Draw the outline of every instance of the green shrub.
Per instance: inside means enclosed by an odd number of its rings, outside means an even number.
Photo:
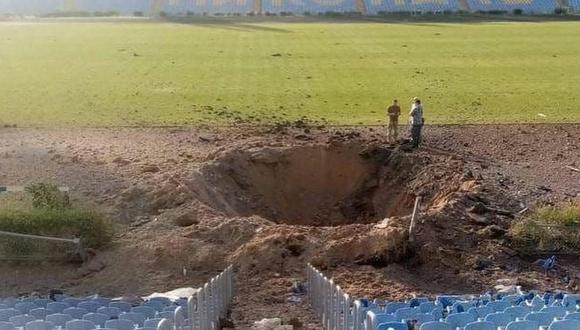
[[[567,205],[560,207],[543,207],[536,210],[528,216],[512,223],[510,230],[510,235],[515,247],[524,252],[549,252],[576,253],[580,252],[580,205]]]
[[[112,225],[99,214],[92,211],[81,209],[54,209],[42,208],[27,211],[23,210],[4,210],[0,209],[0,230],[17,233],[66,238],[80,238],[85,247],[95,248],[99,248],[103,247],[109,243],[112,237]]]
[[[523,10],[521,9],[514,9],[513,12],[513,14],[519,16],[519,15],[523,15]]]
[[[35,183],[25,187],[26,192],[31,195],[32,199],[32,206],[35,208],[58,209],[65,209],[70,207],[70,201],[67,193],[60,192],[58,187],[56,185],[44,183]]]
[[[143,17],[144,15],[143,11],[135,11],[133,14],[134,17]]]

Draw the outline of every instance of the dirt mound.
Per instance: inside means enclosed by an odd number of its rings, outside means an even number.
[[[219,156],[216,160],[204,165],[195,173],[191,188],[196,193],[197,198],[231,216],[259,215],[278,223],[318,226],[330,226],[354,223],[367,223],[374,222],[388,216],[409,214],[408,201],[413,198],[407,191],[403,183],[414,169],[412,162],[404,161],[390,150],[380,146],[365,147],[355,143],[350,144],[308,145],[295,147],[275,148],[270,147],[228,151]]]

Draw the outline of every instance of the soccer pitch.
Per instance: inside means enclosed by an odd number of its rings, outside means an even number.
[[[0,124],[15,124],[19,126],[92,126],[225,124],[238,120],[266,123],[303,117],[339,124],[375,124],[384,122],[384,109],[393,98],[400,99],[405,111],[412,97],[419,96],[423,100],[427,123],[455,123],[580,122],[580,22],[482,23],[387,23],[331,21],[323,22],[245,22],[232,20],[187,23],[151,22],[8,22],[0,23]]]

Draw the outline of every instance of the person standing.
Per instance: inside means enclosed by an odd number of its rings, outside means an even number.
[[[417,148],[420,144],[422,139],[421,134],[424,122],[423,111],[423,107],[420,99],[414,97],[414,102],[411,110],[409,114],[410,116],[412,140],[413,147]]]
[[[389,119],[388,128],[388,141],[392,143],[397,141],[398,137],[398,121],[401,111],[397,99],[393,100],[393,104],[389,106],[387,110],[387,114]]]

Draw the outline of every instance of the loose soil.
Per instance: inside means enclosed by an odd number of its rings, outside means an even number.
[[[99,252],[85,265],[23,264],[1,264],[0,296],[61,288],[73,294],[101,293],[105,295],[144,294],[200,284],[232,262],[237,267],[239,291],[230,316],[236,328],[249,328],[254,321],[274,316],[315,329],[319,324],[304,301],[291,302],[293,281],[303,279],[304,266],[309,261],[330,276],[351,295],[397,300],[415,295],[482,292],[506,281],[526,288],[577,291],[578,287],[567,279],[578,277],[580,267],[577,258],[561,258],[562,269],[548,277],[529,259],[512,250],[506,230],[517,212],[537,202],[552,203],[577,199],[580,192],[580,174],[565,167],[580,165],[580,125],[509,125],[503,126],[427,126],[424,147],[410,151],[405,144],[388,145],[382,129],[314,129],[282,128],[278,130],[233,128],[227,129],[0,129],[0,184],[19,185],[46,180],[71,187],[74,203],[97,208],[116,223],[117,234],[112,246]],[[410,215],[416,195],[422,199],[414,245],[408,243]],[[7,205],[6,198],[0,195],[0,206]]]

